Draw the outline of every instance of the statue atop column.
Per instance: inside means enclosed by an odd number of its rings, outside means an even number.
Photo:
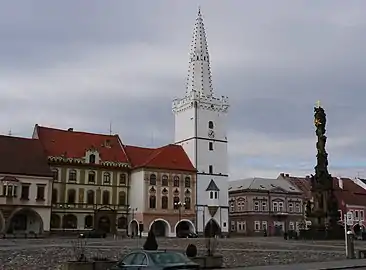
[[[314,108],[314,122],[316,130],[315,131],[317,138],[316,146],[317,152],[317,163],[315,167],[315,175],[311,176],[312,205],[311,209],[307,209],[309,221],[311,220],[313,228],[320,228],[330,230],[333,228],[339,227],[338,222],[339,220],[338,203],[334,193],[333,177],[331,175],[328,171],[328,155],[325,148],[327,139],[326,134],[326,114],[324,110],[318,101],[317,104]]]

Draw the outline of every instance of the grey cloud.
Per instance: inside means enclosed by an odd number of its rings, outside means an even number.
[[[24,92],[0,98],[0,130],[5,134],[10,127],[16,135],[30,136],[34,123],[99,132],[108,132],[109,121],[113,121],[113,132],[118,132],[126,143],[146,145],[158,145],[172,142],[174,125],[171,110],[171,99],[185,93],[185,72],[177,73],[180,69],[174,65],[188,69],[188,52],[197,5],[194,1],[129,1],[25,1],[3,1],[0,11],[0,72],[0,89],[6,89],[6,74],[36,85],[21,85]],[[207,31],[212,63],[214,89],[220,95],[230,96],[231,104],[229,119],[229,134],[266,134],[271,140],[292,145],[292,149],[282,149],[275,153],[261,152],[252,156],[230,154],[232,176],[261,172],[265,174],[283,170],[301,173],[312,172],[315,160],[315,143],[313,121],[313,105],[319,98],[324,104],[328,117],[329,150],[335,170],[352,173],[359,168],[341,166],[347,156],[361,161],[366,150],[364,119],[366,115],[364,104],[366,83],[364,78],[366,38],[366,20],[361,11],[366,7],[366,2],[324,1],[320,2],[298,1],[278,1],[268,3],[237,1],[201,1]],[[138,71],[129,80],[127,85],[130,89],[124,89],[125,78],[104,86],[80,84],[80,89],[66,89],[62,96],[62,86],[69,87],[65,75],[48,80],[42,96],[36,89],[42,80],[29,80],[40,75],[39,68],[48,69],[61,63],[82,73],[92,67],[72,66],[72,60],[80,60],[81,66],[86,52],[90,55],[117,47],[123,48],[141,43],[146,44],[152,48],[171,48],[169,53],[159,50],[151,59],[156,62],[149,78],[148,73],[141,77]],[[139,60],[141,53],[137,48],[132,57],[118,57],[108,59],[116,69],[126,70]],[[134,87],[144,87],[138,95],[127,96],[125,91],[134,91]],[[159,65],[171,65],[174,72],[160,71]],[[334,143],[347,137],[351,139],[343,145]],[[288,154],[290,150],[298,154],[298,159]],[[253,147],[260,149],[261,141],[257,141]],[[296,140],[301,141],[296,148],[291,143]],[[171,51],[177,53],[172,62]],[[302,151],[310,147],[314,147],[314,151]],[[235,142],[246,146],[247,141]],[[103,70],[103,66],[96,66],[96,70]],[[52,84],[59,90],[52,92]],[[68,91],[74,91],[70,97]],[[119,76],[118,71],[112,76]],[[145,98],[141,93],[147,93]]]

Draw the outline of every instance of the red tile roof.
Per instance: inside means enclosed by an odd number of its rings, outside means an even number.
[[[80,158],[84,157],[87,150],[93,147],[97,149],[100,154],[102,161],[112,161],[116,162],[129,163],[135,168],[147,167],[152,168],[157,168],[173,170],[196,171],[189,158],[182,147],[177,145],[168,145],[158,148],[146,148],[134,146],[123,145],[118,135],[110,135],[96,134],[84,132],[63,130],[59,129],[44,127],[36,125],[34,135],[40,140],[48,156],[60,156],[64,155],[71,158]],[[109,139],[109,148],[103,146]]]
[[[0,136],[0,173],[7,174],[52,177],[52,173],[49,167],[46,155],[41,144],[38,140],[23,138],[7,136]]]
[[[339,188],[339,178],[333,177],[334,188],[335,190],[335,195],[337,199],[340,206],[346,204],[351,205],[355,205],[366,206],[366,191],[361,187],[348,178],[340,178],[343,183],[343,188]],[[290,176],[285,175],[285,176],[279,175],[295,185],[304,192],[306,199],[311,199],[311,178],[306,178]]]
[[[187,171],[196,172],[196,170],[192,164],[189,158],[182,147],[177,145],[170,144],[159,148],[146,148],[126,145],[125,149],[134,168],[148,167],[149,168],[158,168],[172,170],[180,170]]]
[[[85,156],[87,150],[94,148],[99,152],[102,161],[107,161],[125,163],[129,163],[128,158],[118,135],[111,135],[97,134],[68,130],[63,130],[35,125],[35,134],[41,142],[48,156],[60,156],[64,155],[69,158],[81,158]],[[111,147],[106,147],[106,143]]]

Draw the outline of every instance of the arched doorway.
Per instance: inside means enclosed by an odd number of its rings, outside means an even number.
[[[221,233],[221,229],[217,223],[214,219],[210,219],[210,220],[206,225],[204,233],[205,237],[212,237],[219,236]]]
[[[169,224],[166,220],[160,219],[154,221],[153,222],[150,227],[152,231],[153,231],[156,237],[161,237],[168,236],[169,234],[169,228],[170,228]]]
[[[179,221],[178,221],[175,227],[176,236],[179,237],[188,237],[189,234],[195,232],[195,229],[193,223],[189,220],[181,220]]]
[[[111,231],[111,222],[109,217],[107,216],[101,216],[98,221],[98,229],[104,232],[105,233],[110,233]]]
[[[129,234],[131,234],[131,236],[137,236],[139,234],[139,230],[138,227],[139,229],[138,222],[136,220],[132,220],[130,223],[129,230]]]
[[[84,227],[85,229],[89,229],[93,228],[93,216],[91,215],[87,215],[86,217],[85,215],[84,222]]]
[[[51,214],[51,218],[50,225],[51,229],[56,229],[60,228],[61,224],[61,219],[59,215],[55,214]]]
[[[127,227],[127,218],[124,216],[120,216],[122,217],[119,217],[117,221],[118,229],[126,229]]]
[[[9,221],[9,226],[7,232],[10,233],[31,233],[42,234],[43,232],[43,221],[41,217],[35,210],[27,208],[24,208],[17,211],[12,215],[10,216]]]
[[[76,229],[77,227],[77,217],[75,215],[71,214],[66,214],[68,215],[64,215],[62,221],[62,225],[63,229]]]
[[[99,231],[106,233],[111,233],[115,234],[117,232],[118,222],[117,216],[117,212],[108,206],[103,206],[95,211],[94,216],[94,228]]]

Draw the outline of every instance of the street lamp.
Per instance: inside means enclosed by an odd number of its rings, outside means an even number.
[[[174,205],[178,208],[179,212],[178,210],[179,218],[178,222],[180,222],[181,218],[181,207],[183,207],[187,204],[186,203],[182,203],[180,200],[179,202],[175,202]]]

